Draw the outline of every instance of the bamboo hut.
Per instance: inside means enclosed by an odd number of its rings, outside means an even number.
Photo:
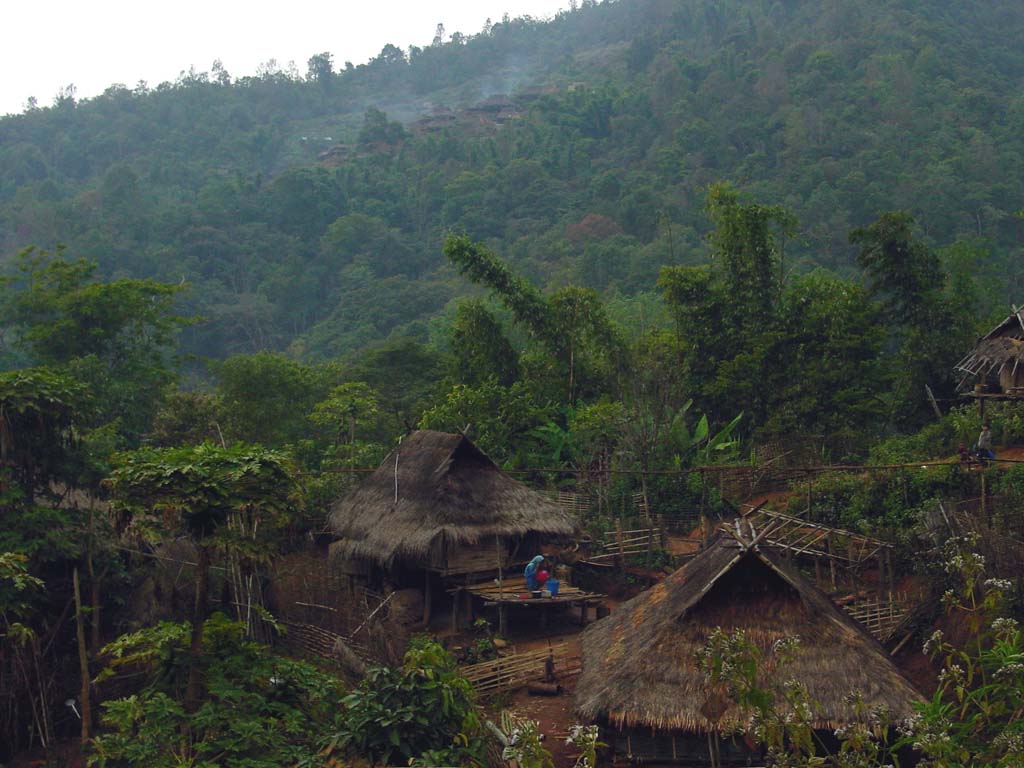
[[[814,729],[829,732],[860,718],[860,710],[846,698],[850,692],[860,692],[868,708],[882,707],[898,718],[909,717],[920,696],[876,641],[832,603],[828,597],[776,555],[720,533],[700,555],[658,585],[627,602],[585,631],[582,642],[583,667],[576,691],[576,712],[583,718],[601,724],[616,756],[650,764],[709,765],[713,752],[722,765],[760,765],[758,747],[739,739],[719,740],[717,734],[732,732],[744,719],[720,687],[710,684],[696,657],[716,628],[744,630],[747,640],[756,644],[763,655],[764,673],[771,669],[776,641],[795,636],[802,640],[790,661],[774,677],[806,685]]]
[[[449,581],[468,584],[474,576],[493,576],[520,560],[527,560],[545,542],[574,534],[574,519],[550,499],[507,476],[464,435],[422,430],[407,435],[376,471],[332,507],[327,525],[337,540],[331,545],[331,560],[345,572],[366,577],[385,576],[394,587],[423,587],[425,619],[429,619],[431,594]]]
[[[973,349],[956,365],[956,369],[963,377],[961,386],[973,384],[974,391],[972,395],[980,397],[994,397],[1000,399],[1014,399],[1024,397],[1024,308],[1016,310],[991,331],[979,340]]]

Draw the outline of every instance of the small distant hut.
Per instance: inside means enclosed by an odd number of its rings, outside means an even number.
[[[431,594],[450,581],[465,585],[484,575],[491,577],[538,552],[541,546],[571,536],[575,530],[574,518],[552,500],[506,475],[464,435],[421,430],[408,434],[373,473],[331,508],[328,525],[336,540],[331,546],[331,562],[353,576],[386,579],[394,586],[424,588],[424,619],[429,621]]]
[[[1024,399],[1024,308],[1016,310],[991,331],[979,340],[973,349],[955,367],[963,378],[961,386],[973,386],[973,391],[966,394],[977,398],[983,403],[985,399]]]
[[[576,691],[576,710],[581,717],[600,724],[617,757],[644,763],[710,765],[712,740],[722,765],[761,765],[758,747],[739,739],[713,740],[712,734],[732,731],[742,718],[720,687],[711,685],[696,658],[715,629],[742,630],[770,661],[776,641],[795,635],[802,640],[791,660],[778,674],[807,686],[815,730],[831,731],[862,716],[846,695],[860,691],[868,708],[883,707],[898,718],[910,717],[920,696],[877,641],[847,616],[823,593],[778,556],[720,533],[701,554],[656,586],[620,606],[612,615],[597,622],[584,633],[582,644],[582,671]]]

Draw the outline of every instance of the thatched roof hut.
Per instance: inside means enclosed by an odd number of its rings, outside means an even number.
[[[820,590],[774,554],[755,547],[745,547],[722,533],[704,552],[656,586],[620,606],[612,615],[597,622],[585,632],[582,642],[583,670],[576,690],[576,709],[582,717],[620,728],[644,727],[655,730],[695,733],[730,729],[739,723],[740,715],[724,698],[722,690],[712,690],[696,658],[716,627],[728,631],[741,628],[769,662],[775,641],[797,635],[802,641],[792,659],[778,674],[805,684],[812,705],[813,727],[832,730],[859,717],[846,695],[859,690],[867,707],[884,707],[899,718],[909,717],[920,696],[873,637],[840,610]]]
[[[973,349],[954,368],[963,375],[965,383],[971,380],[979,384],[998,384],[1003,393],[1012,395],[1024,394],[1024,308],[1013,312],[990,332],[980,339]]]
[[[531,534],[553,537],[572,535],[576,527],[571,516],[551,500],[506,475],[464,435],[422,430],[407,435],[375,472],[331,508],[328,526],[340,540],[332,548],[332,554],[390,565],[399,559],[444,571],[449,552],[476,547],[489,554],[494,565],[495,539],[516,540]]]

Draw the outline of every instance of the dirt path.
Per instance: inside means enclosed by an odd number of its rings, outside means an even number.
[[[556,696],[531,696],[525,687],[514,694],[507,708],[517,715],[537,721],[545,738],[545,747],[551,752],[556,768],[572,768],[578,755],[574,747],[565,744],[570,728],[580,722],[573,713],[573,699],[581,661],[580,636],[579,632],[550,638],[552,643],[565,641],[568,646],[568,670],[556,670],[557,683],[564,689]],[[519,650],[531,650],[545,647],[549,638],[539,638],[535,640],[516,644]]]

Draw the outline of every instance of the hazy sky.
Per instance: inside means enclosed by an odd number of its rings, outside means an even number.
[[[568,6],[568,0],[356,0],[260,2],[233,0],[180,0],[158,3],[151,0],[4,0],[0,18],[0,114],[22,111],[28,96],[35,96],[40,106],[50,105],[59,88],[74,83],[79,98],[97,95],[114,82],[132,86],[143,79],[153,86],[193,67],[207,72],[214,59],[220,59],[232,77],[254,74],[260,64],[275,58],[283,69],[292,60],[304,75],[309,56],[330,50],[338,67],[347,60],[363,64],[389,42],[401,47],[430,44],[438,22],[444,23],[447,32],[478,33],[488,17],[497,22],[504,13],[545,18]]]

